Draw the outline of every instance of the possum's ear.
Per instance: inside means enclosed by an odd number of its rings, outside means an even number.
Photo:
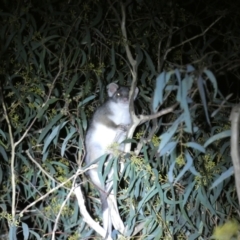
[[[111,84],[107,85],[108,95],[110,97],[112,97],[119,87],[116,83],[109,83]]]
[[[135,89],[134,97],[134,101],[137,96],[139,92],[139,88],[137,86]]]

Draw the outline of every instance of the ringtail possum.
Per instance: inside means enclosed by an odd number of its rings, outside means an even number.
[[[115,142],[119,143],[119,149],[123,151],[124,149],[124,144],[121,143],[125,140],[128,128],[131,123],[131,119],[129,109],[129,88],[127,87],[120,86],[115,83],[111,83],[107,86],[108,100],[104,104],[99,107],[93,115],[89,128],[87,132],[85,140],[86,152],[86,156],[85,160],[86,164],[90,164],[98,158],[107,153],[107,149],[111,144]],[[112,224],[113,224],[115,229],[119,231],[120,230],[115,228],[124,228],[123,223],[121,227],[115,226],[110,213],[111,209],[109,209],[108,204],[108,196],[112,185],[111,180],[113,174],[113,170],[110,171],[107,182],[103,186],[100,181],[98,174],[97,169],[90,169],[88,173],[92,182],[99,191],[102,205],[103,217],[103,226],[107,234],[111,234]],[[139,92],[138,88],[136,88],[134,95],[134,100]],[[118,214],[119,215],[117,208],[117,202],[115,197],[115,207]],[[109,194],[113,194],[113,190],[112,192]]]

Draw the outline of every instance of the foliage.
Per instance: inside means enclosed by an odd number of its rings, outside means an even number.
[[[211,236],[215,226],[224,222],[230,217],[239,220],[237,212],[239,207],[231,173],[227,171],[231,168],[229,135],[230,124],[228,120],[231,105],[219,91],[224,89],[223,84],[218,84],[212,72],[218,76],[225,72],[229,78],[237,75],[239,70],[235,67],[239,60],[239,36],[238,19],[233,13],[235,9],[229,0],[230,7],[225,11],[225,3],[205,5],[205,1],[201,1],[202,12],[197,12],[197,7],[193,9],[192,1],[185,3],[180,2],[152,1],[148,4],[141,0],[133,2],[126,7],[128,40],[127,44],[122,37],[120,3],[111,4],[106,1],[63,1],[17,1],[3,1],[0,16],[0,44],[1,48],[0,71],[2,90],[1,94],[0,149],[0,189],[1,193],[0,204],[2,211],[0,215],[0,229],[12,239],[51,239],[54,231],[56,239],[84,239],[95,237],[96,233],[83,221],[74,195],[69,193],[74,181],[70,179],[79,167],[84,169],[84,137],[90,117],[95,108],[105,100],[105,87],[111,80],[126,85],[131,85],[131,74],[125,48],[126,43],[137,55],[140,95],[137,100],[136,107],[137,114],[146,114],[155,113],[178,102],[179,104],[169,115],[141,124],[134,135],[133,147],[143,140],[145,143],[137,157],[133,152],[121,158],[125,165],[122,175],[114,177],[114,189],[117,193],[121,215],[128,228],[127,235],[131,236],[134,226],[141,221],[145,223],[143,230],[139,234],[139,239],[206,239]],[[83,173],[78,179],[86,195],[86,205],[94,218],[101,222],[101,209],[95,189],[88,182]],[[114,171],[118,173],[119,164],[113,164]],[[233,32],[226,31],[232,25]],[[217,179],[217,185],[211,186]]]
[[[216,239],[222,239],[226,240],[231,239],[234,235],[236,236],[238,235],[239,225],[237,221],[233,220],[226,222],[224,225],[216,227],[214,230],[213,238],[214,237]]]

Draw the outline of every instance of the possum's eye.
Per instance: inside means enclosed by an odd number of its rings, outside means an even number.
[[[122,95],[119,93],[117,93],[117,97],[120,97]]]

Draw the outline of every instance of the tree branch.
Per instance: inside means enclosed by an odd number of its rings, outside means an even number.
[[[42,106],[43,108],[48,101],[55,85],[55,83],[57,79],[61,72],[61,63],[59,63],[59,71],[55,78],[54,79],[49,91],[46,101],[42,104]],[[15,148],[18,144],[22,143],[21,142],[25,137],[28,133],[31,128],[37,119],[37,115],[33,120],[32,122],[26,130],[20,139],[15,143]]]
[[[71,189],[66,198],[61,205],[60,209],[55,220],[55,221],[52,233],[52,240],[55,240],[55,232],[56,232],[59,220],[60,217],[64,207],[74,191],[74,184],[75,186],[76,179],[78,175],[75,174],[74,176],[76,177],[74,178],[73,183],[74,183]]]
[[[16,178],[14,169],[15,165],[15,154],[16,142],[14,145],[14,139],[10,120],[8,116],[6,105],[3,96],[3,90],[1,85],[0,83],[0,88],[1,92],[0,93],[0,97],[2,104],[4,112],[4,116],[7,122],[9,135],[10,139],[11,151],[11,176],[12,194],[12,200],[11,198],[12,204],[12,219],[15,220],[15,216],[16,212],[15,208],[16,200],[16,187],[15,178]]]
[[[31,161],[45,174],[48,178],[55,182],[59,184],[62,184],[59,182],[50,175],[47,171],[43,169],[41,165],[32,157],[29,151],[30,150],[26,150],[26,153]],[[68,188],[67,188],[65,189],[70,189]]]
[[[129,95],[130,97],[129,103],[130,107],[130,113],[133,125],[132,123],[132,127],[131,125],[132,131],[128,131],[128,138],[132,138],[134,131],[137,125],[136,126],[135,121],[137,118],[135,114],[133,100],[134,102],[134,93],[136,88],[137,82],[137,72],[138,68],[137,66],[137,62],[133,57],[131,53],[130,48],[128,44],[128,41],[126,27],[126,14],[125,5],[121,2],[122,17],[121,28],[124,39],[124,43],[127,56],[132,68],[129,70],[131,70],[132,78],[133,78]],[[125,146],[125,151],[128,152],[129,152],[131,147],[131,143],[127,143]]]
[[[75,194],[77,198],[80,211],[83,217],[85,222],[91,227],[105,239],[106,233],[106,232],[97,222],[92,219],[87,210],[85,204],[83,195],[81,189],[81,187],[76,185],[74,191]],[[112,240],[112,239],[109,235],[107,239],[108,240]]]
[[[42,200],[55,191],[61,187],[64,187],[64,185],[73,179],[80,175],[89,170],[98,167],[96,166],[98,165],[94,164],[92,165],[87,168],[83,170],[84,169],[78,169],[76,173],[65,181],[59,184],[59,185],[52,189],[44,195],[39,198],[38,199],[27,206],[21,211],[19,215],[22,216],[29,208],[33,206],[37,203]]]
[[[42,200],[55,191],[61,187],[62,187],[67,183],[74,178],[76,174],[81,174],[87,170],[82,171],[84,170],[80,170],[78,171],[71,177],[62,183],[55,187],[39,198],[35,201],[30,204],[26,207],[19,213],[20,217],[24,214],[24,212],[28,211],[26,210],[33,206],[37,203]]]
[[[233,108],[230,116],[231,124],[231,155],[234,169],[235,179],[236,188],[238,199],[239,205],[240,203],[240,164],[239,145],[239,133],[240,115],[240,104]]]
[[[173,111],[179,104],[178,102],[176,103],[170,107],[164,109],[154,114],[148,115],[141,115],[139,116],[140,122],[141,124],[145,122],[159,117],[167,114]]]
[[[121,2],[122,17],[121,28],[124,39],[124,42],[127,55],[128,59],[129,60],[132,67],[134,68],[136,65],[136,61],[133,57],[131,53],[130,48],[128,44],[128,41],[126,27],[126,12],[124,4]]]

